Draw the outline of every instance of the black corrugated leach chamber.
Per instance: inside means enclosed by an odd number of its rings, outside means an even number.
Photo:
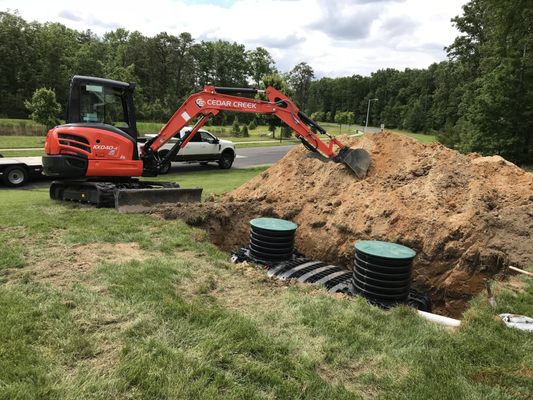
[[[246,261],[260,265],[267,269],[268,276],[283,280],[297,280],[298,282],[322,285],[331,293],[340,293],[363,296],[371,303],[384,309],[388,309],[401,303],[423,311],[431,312],[431,301],[428,296],[410,287],[412,262],[417,253],[407,247],[393,243],[377,241],[360,241],[355,244],[355,258],[352,271],[319,261],[310,260],[296,251],[294,247],[297,225],[290,221],[273,218],[258,218],[250,221],[250,244],[232,253],[232,261],[236,263]]]

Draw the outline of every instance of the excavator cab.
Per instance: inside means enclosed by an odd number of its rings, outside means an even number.
[[[133,100],[134,84],[95,77],[77,76],[72,77],[66,119],[66,124],[54,127],[48,133],[45,143],[45,151],[47,155],[43,157],[43,169],[45,175],[61,178],[111,177],[129,177],[142,175],[143,164],[138,152],[136,118]]]
[[[135,88],[135,84],[100,78],[81,76],[76,75],[72,79],[70,87],[70,93],[68,105],[66,123],[85,123],[104,124],[119,129],[134,139],[138,136],[135,111],[133,99],[133,93]]]

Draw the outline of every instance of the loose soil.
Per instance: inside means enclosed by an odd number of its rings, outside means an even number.
[[[423,145],[411,138],[391,133],[364,136],[360,139],[340,138],[352,148],[365,148],[372,156],[372,165],[366,178],[359,181],[343,164],[320,161],[300,145],[292,150],[279,162],[249,182],[223,197],[221,201],[162,207],[154,212],[166,218],[181,218],[191,225],[207,229],[213,242],[223,250],[231,250],[247,244],[249,239],[249,220],[256,217],[277,217],[291,220],[299,225],[296,236],[296,248],[309,258],[324,261],[351,268],[354,243],[358,240],[383,240],[404,244],[418,252],[414,262],[413,287],[431,294],[436,311],[457,317],[464,311],[467,300],[485,288],[485,280],[502,277],[506,266],[511,265],[526,268],[533,265],[533,175],[498,156],[482,157],[476,154],[464,155],[438,144]]]

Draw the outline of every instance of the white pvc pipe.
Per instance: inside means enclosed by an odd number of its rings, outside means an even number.
[[[523,270],[512,266],[507,267],[512,270],[528,276],[533,277],[533,273],[528,271]]]
[[[418,310],[418,314],[422,317],[428,320],[445,326],[454,327],[459,327],[462,321],[455,319],[435,314]]]

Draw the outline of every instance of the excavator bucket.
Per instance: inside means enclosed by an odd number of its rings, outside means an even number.
[[[362,179],[366,176],[371,160],[369,153],[363,149],[352,149],[348,147],[343,147],[335,158],[335,161],[342,163],[346,165],[356,174],[357,178]]]
[[[115,192],[115,208],[121,213],[129,213],[146,212],[158,205],[163,204],[199,202],[201,201],[202,188],[144,188],[140,189],[117,189]]]

